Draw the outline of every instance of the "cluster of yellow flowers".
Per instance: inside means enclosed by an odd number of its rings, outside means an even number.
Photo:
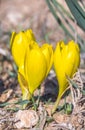
[[[57,107],[59,101],[61,97],[66,90],[68,86],[68,82],[66,78],[66,74],[67,75],[70,77],[74,76],[73,75],[77,70],[79,66],[80,60],[80,53],[78,45],[73,41],[71,41],[67,44],[63,44],[65,43],[62,41],[56,44],[56,49],[53,51],[52,45],[46,43],[41,46],[37,43],[34,35],[31,29],[25,31],[17,33],[15,32],[12,33],[10,45],[11,47],[11,52],[13,56],[15,62],[18,67],[18,80],[20,84],[23,96],[22,99],[28,99],[28,101],[31,97],[31,96],[37,88],[47,76],[53,64],[54,64],[54,67],[58,81],[59,85],[59,92],[57,100],[55,104],[56,104],[56,107]],[[55,109],[57,108],[54,108],[53,111],[54,113]]]

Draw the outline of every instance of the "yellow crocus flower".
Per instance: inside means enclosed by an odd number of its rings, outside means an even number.
[[[27,49],[26,53],[25,60],[24,68],[20,68],[18,74],[18,79],[21,86],[22,91],[23,95],[22,99],[23,98],[24,99],[28,99],[28,101],[31,97],[31,96],[33,93],[39,86],[46,77],[52,66],[53,56],[53,50],[51,45],[44,44],[42,47],[39,47],[38,44],[31,44]]]
[[[58,43],[57,44],[54,54],[54,67],[58,81],[59,85],[59,91],[58,96],[53,109],[52,112],[53,113],[54,113],[58,105],[60,99],[68,87],[68,82],[66,76],[66,75],[70,77],[71,79],[73,75],[77,70],[79,66],[80,62],[80,53],[79,49],[78,44],[77,45],[74,41],[70,41],[68,44],[64,44],[64,42],[62,41]]]
[[[29,43],[36,40],[35,39],[35,38],[33,33],[31,29],[17,33],[15,32],[12,33],[10,45],[11,47],[11,51],[15,62],[18,67],[24,64],[24,60],[26,49]]]
[[[36,41],[33,33],[32,30],[28,30],[26,31],[17,33],[13,32],[12,34],[10,46],[11,46],[11,50],[14,60],[18,67],[18,81],[19,81],[22,92],[22,99],[28,99],[28,101],[31,97],[31,96],[33,93],[46,77],[48,74],[52,66],[53,60],[53,51],[52,46],[48,44],[43,44],[40,48],[37,42],[36,44]]]

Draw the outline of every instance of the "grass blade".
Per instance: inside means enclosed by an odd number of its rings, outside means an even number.
[[[80,27],[85,31],[85,13],[81,7],[78,3],[77,0],[65,0],[70,10],[77,22]]]

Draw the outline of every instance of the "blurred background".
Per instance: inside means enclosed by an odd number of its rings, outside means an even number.
[[[37,41],[42,42],[48,42],[55,45],[55,43],[61,40],[65,40],[67,43],[69,39],[75,39],[76,35],[80,35],[79,36],[81,40],[77,42],[80,42],[80,44],[82,39],[85,40],[85,35],[84,31],[77,26],[75,21],[68,8],[66,4],[65,0],[60,0],[62,1],[56,0],[59,3],[55,3],[55,0],[53,0],[49,2],[49,0],[38,0],[40,1],[34,0],[0,0],[0,40],[5,41],[5,40],[9,42],[8,36],[10,35],[12,31],[16,31],[17,32],[23,30],[25,30],[31,28],[33,31],[36,37]],[[51,6],[49,10],[49,3],[51,4],[54,10],[55,13],[54,14],[53,12]],[[57,15],[57,17],[56,18],[55,12]]]
[[[53,5],[53,2],[52,5],[53,6],[55,12],[56,12],[59,19],[55,19],[55,18],[49,9],[48,5],[46,2],[46,0],[26,0],[17,0],[19,1],[13,0],[0,0],[0,40],[2,37],[2,40],[6,39],[9,34],[13,31],[19,32],[17,31],[24,30],[29,28],[33,28],[32,29],[38,41],[47,42],[54,44],[60,40],[64,40],[68,41],[68,39],[76,38],[75,37],[75,32],[79,34],[83,38],[85,38],[85,34],[84,33],[81,29],[77,27],[75,23],[72,19],[73,19],[73,17],[70,12],[66,4],[65,0],[61,0],[61,1],[57,0],[55,1],[59,2],[57,3],[57,7],[56,4]],[[60,22],[61,22],[66,26],[68,31],[74,36],[72,37],[65,32],[66,31],[62,29],[62,25]],[[70,26],[67,27],[67,26],[70,22]],[[72,31],[72,28],[74,28],[74,31]],[[64,9],[64,10],[62,9],[63,7]],[[67,19],[67,21],[64,20]],[[59,3],[60,5],[58,5],[58,4]],[[60,23],[60,25],[58,24]],[[48,1],[50,0],[47,0]],[[60,20],[62,21],[59,21]]]
[[[44,42],[44,41],[47,42],[54,43],[64,38],[64,33],[61,29],[53,16],[50,11],[47,5],[45,0],[38,0],[40,1],[34,0],[1,0],[0,11],[0,35],[3,41],[10,33],[10,32],[14,31],[19,32],[17,31],[24,30],[30,28],[32,29],[35,35],[37,40],[41,42],[41,41]]]

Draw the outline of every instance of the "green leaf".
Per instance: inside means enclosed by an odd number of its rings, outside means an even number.
[[[10,103],[9,102],[1,103],[0,106],[1,107],[7,106],[12,104],[16,104],[24,106],[22,105],[27,104],[31,102],[32,101],[26,100],[22,100],[20,99],[19,101]]]
[[[85,31],[85,13],[81,6],[79,4],[77,0],[65,0],[70,10],[77,22],[80,27]]]
[[[60,26],[64,31],[66,34],[67,35],[71,37],[73,39],[74,39],[73,35],[72,35],[63,23],[62,21],[57,14],[55,9],[52,4],[53,1],[51,0],[46,0],[48,6],[54,17]]]
[[[66,76],[68,80],[72,85],[74,88],[74,89],[78,89],[79,88],[77,84],[70,78],[66,75]]]
[[[64,109],[65,113],[69,115],[70,114],[72,113],[73,109],[73,105],[69,103],[66,103],[64,107]]]
[[[85,90],[84,90],[80,88],[79,87],[73,80],[72,82],[72,78],[71,80],[68,76],[66,76],[69,81],[72,85],[74,89],[79,89],[84,96],[85,94]]]

